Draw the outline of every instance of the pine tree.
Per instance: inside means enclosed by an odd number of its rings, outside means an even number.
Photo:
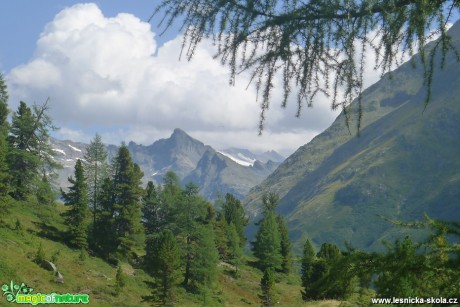
[[[93,215],[93,224],[95,224],[97,215],[100,210],[98,202],[98,197],[102,183],[103,179],[109,176],[109,166],[107,160],[107,153],[101,137],[99,134],[96,134],[93,140],[91,140],[89,145],[86,150],[84,157],[84,168],[86,176],[88,179],[88,185],[89,197],[92,211]]]
[[[65,214],[66,218],[66,222],[69,227],[69,240],[71,244],[81,249],[86,249],[88,245],[87,237],[89,212],[88,205],[88,189],[86,179],[84,175],[83,166],[81,161],[79,158],[75,165],[75,179],[71,177],[67,179],[71,185],[67,193],[61,190],[65,205],[69,206],[70,208]]]
[[[123,256],[130,256],[133,247],[136,243],[135,235],[142,233],[141,216],[141,205],[140,200],[142,193],[141,181],[143,174],[137,164],[133,163],[128,149],[126,145],[122,144],[119,149],[114,164],[114,173],[113,184],[115,219],[116,232],[121,252]]]
[[[274,301],[274,295],[275,275],[273,269],[267,268],[269,269],[264,270],[264,273],[260,283],[262,294],[260,297],[262,301],[262,306],[267,307],[269,307],[274,306],[275,302]]]
[[[279,228],[281,243],[280,243],[282,259],[281,271],[287,274],[291,271],[292,267],[292,257],[291,253],[292,247],[292,243],[289,237],[288,229],[286,225],[285,221],[283,217],[278,215],[277,217],[277,221]]]
[[[174,288],[178,279],[180,264],[180,252],[174,236],[170,230],[163,230],[160,235],[152,239],[151,243],[147,248],[147,260],[151,265],[149,271],[155,279],[153,293],[155,298],[159,300],[164,306],[172,305],[174,301]]]
[[[227,230],[228,245],[229,257],[230,263],[234,265],[235,267],[235,274],[238,275],[238,270],[239,264],[240,266],[242,262],[243,252],[242,248],[240,244],[240,239],[235,226],[232,222],[228,225]]]
[[[278,199],[276,195],[272,193],[268,195],[264,195],[263,199],[264,207],[263,217],[259,224],[259,228],[255,236],[255,241],[252,242],[254,255],[258,258],[259,265],[262,270],[270,268],[275,270],[280,269],[283,261],[281,253],[281,240],[279,228],[274,210],[277,204]]]
[[[246,218],[244,210],[240,200],[236,199],[231,193],[227,193],[225,197],[225,201],[222,206],[222,212],[227,224],[233,223],[240,238],[240,245],[243,246],[246,241],[245,231],[245,227],[248,223],[248,218]]]

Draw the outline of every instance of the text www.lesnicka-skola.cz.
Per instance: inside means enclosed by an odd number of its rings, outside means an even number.
[[[416,297],[398,298],[395,297],[391,298],[372,298],[371,300],[372,304],[458,304],[459,302],[458,298],[445,298],[441,297],[435,298],[436,297],[422,298]]]

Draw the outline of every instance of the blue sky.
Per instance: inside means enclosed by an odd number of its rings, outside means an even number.
[[[48,0],[44,1],[26,0],[2,0],[0,3],[0,10],[1,14],[0,23],[0,36],[2,40],[0,51],[0,70],[5,72],[16,66],[27,62],[31,56],[37,40],[45,25],[53,19],[55,15],[65,8],[78,3],[85,3],[81,1],[76,1]],[[94,1],[106,16],[115,16],[121,12],[131,13],[138,17],[142,20],[147,21],[157,5],[162,1],[154,0],[137,0],[133,1],[121,0],[106,0],[104,1]],[[162,36],[156,38],[160,44],[176,36],[175,29],[171,29]],[[151,22],[152,28],[156,31],[158,22]]]

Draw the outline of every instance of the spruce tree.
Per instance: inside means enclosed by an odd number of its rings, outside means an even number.
[[[175,237],[170,230],[163,230],[159,235],[152,240],[150,246],[147,247],[147,261],[151,264],[149,272],[155,279],[153,291],[154,297],[164,305],[172,305],[174,301],[174,290],[178,278],[180,265],[180,251],[177,245]]]
[[[70,208],[65,214],[67,224],[69,228],[68,232],[69,238],[69,242],[76,247],[82,249],[86,249],[88,246],[87,236],[89,212],[88,205],[88,187],[84,174],[82,162],[79,158],[75,165],[75,170],[74,174],[75,178],[70,177],[68,180],[71,185],[67,193],[61,189],[62,196],[64,200],[65,205],[69,206]]]
[[[102,183],[103,179],[109,176],[109,166],[107,160],[107,153],[101,137],[99,134],[96,134],[94,138],[90,142],[89,146],[86,148],[86,152],[84,156],[84,168],[86,176],[88,179],[88,185],[89,197],[91,206],[90,207],[92,211],[93,215],[93,224],[95,224],[97,215],[100,210],[98,202],[98,197]]]
[[[287,274],[291,271],[292,267],[292,243],[289,237],[288,229],[286,225],[285,221],[283,217],[278,215],[277,217],[277,221],[279,228],[281,242],[280,244],[282,259],[281,271]]]
[[[114,162],[114,173],[113,184],[115,219],[116,233],[122,255],[129,256],[132,251],[133,247],[136,243],[135,235],[142,233],[143,229],[141,223],[141,205],[140,201],[142,194],[141,180],[143,175],[138,165],[133,162],[127,146],[123,143],[119,149]]]

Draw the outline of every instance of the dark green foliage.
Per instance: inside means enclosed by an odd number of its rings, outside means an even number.
[[[157,188],[154,186],[153,182],[149,181],[143,195],[142,200],[142,205],[143,223],[146,235],[151,235],[159,232],[162,226],[165,222],[162,216],[161,204],[160,193],[157,192]]]
[[[180,201],[175,209],[175,224],[176,232],[185,238],[185,262],[184,285],[189,285],[189,280],[191,279],[192,261],[194,256],[193,245],[196,244],[197,239],[200,234],[198,230],[200,225],[204,224],[207,211],[207,204],[198,193],[198,187],[192,183],[189,183],[183,192]]]
[[[36,152],[38,140],[33,137],[35,130],[35,124],[36,120],[30,108],[25,103],[21,101],[18,110],[13,114],[12,125],[10,130],[9,143],[12,150],[9,152],[8,161],[10,168],[12,196],[17,199],[25,199],[26,195],[30,193],[32,183],[36,180],[41,162],[39,157]]]
[[[313,281],[314,280],[313,275],[313,268],[315,260],[315,252],[312,244],[310,240],[311,239],[307,239],[304,246],[303,252],[303,256],[301,262],[301,276],[302,286],[304,289],[302,292],[302,296],[304,300],[308,300],[311,292],[310,288]]]
[[[25,103],[21,101],[17,111],[13,114],[10,132],[8,139],[10,149],[8,153],[8,161],[11,179],[10,182],[12,196],[17,199],[24,200],[27,196],[38,190],[42,191],[40,185],[51,181],[48,179],[54,175],[53,170],[60,166],[53,159],[55,152],[53,151],[49,142],[49,129],[56,129],[52,123],[52,121],[47,112],[49,108],[47,100],[42,106],[34,106],[32,111]],[[46,180],[41,179],[46,176]]]
[[[307,240],[304,247],[304,251],[302,260],[301,273],[302,285],[304,289],[302,293],[303,300],[334,299],[344,299],[354,292],[355,279],[352,273],[348,274],[347,268],[348,264],[343,259],[342,254],[336,245],[327,243],[322,244],[319,252],[314,257],[314,251],[312,246],[310,240]]]
[[[160,236],[151,239],[147,246],[147,253],[146,260],[149,264],[149,273],[155,277],[155,285],[153,289],[153,296],[164,305],[172,305],[174,301],[174,288],[178,279],[180,264],[180,251],[177,245],[176,240],[172,232],[168,230],[164,230],[158,235]]]
[[[113,165],[114,172],[113,183],[113,205],[115,221],[115,228],[121,254],[130,257],[134,246],[136,243],[135,235],[142,233],[141,216],[141,205],[140,201],[142,194],[141,179],[143,175],[138,165],[133,163],[128,149],[126,145],[122,144],[119,149]]]
[[[390,295],[397,297],[411,297],[419,295],[425,297],[428,293],[426,291],[420,291],[427,285],[422,277],[427,270],[425,263],[425,256],[421,254],[416,254],[416,249],[411,239],[407,236],[402,242],[396,241],[394,246],[381,260],[381,268],[383,269],[375,283],[377,291],[381,297],[386,297]]]
[[[262,293],[260,296],[262,302],[262,306],[266,307],[270,307],[275,305],[274,297],[275,275],[274,270],[269,268],[265,270],[264,269],[264,273],[260,283],[260,285]]]
[[[283,259],[281,253],[281,241],[278,224],[276,220],[276,216],[273,210],[265,210],[263,218],[259,223],[259,228],[256,234],[254,243],[252,241],[254,255],[258,258],[258,262],[262,270],[271,269],[280,269],[283,262]]]
[[[278,214],[277,218],[277,222],[279,227],[280,239],[281,240],[280,245],[282,260],[281,271],[286,274],[290,273],[290,272],[292,268],[292,243],[289,237],[288,229],[285,222],[284,218]]]
[[[240,200],[236,199],[231,193],[227,193],[225,197],[225,202],[223,203],[221,211],[228,225],[231,223],[233,223],[240,238],[240,245],[243,246],[246,241],[245,231],[244,229],[248,222],[248,218],[246,218],[244,210]]]
[[[84,157],[84,168],[86,176],[88,179],[88,186],[89,198],[93,215],[93,223],[96,223],[97,214],[98,214],[100,210],[98,202],[100,189],[104,178],[109,177],[109,166],[107,160],[107,153],[105,147],[99,134],[96,134],[93,140],[91,140],[89,145],[86,150]]]
[[[61,190],[61,193],[65,204],[71,208],[65,213],[66,223],[69,228],[68,232],[69,238],[69,242],[76,247],[80,249],[86,249],[88,246],[88,222],[89,215],[88,202],[88,187],[85,176],[84,177],[83,165],[80,159],[78,159],[75,165],[74,178],[71,177],[67,179],[71,185],[67,193]]]
[[[91,248],[94,250],[105,259],[108,260],[111,254],[115,252],[119,244],[116,232],[114,200],[113,185],[113,181],[109,178],[105,178],[103,181],[100,192],[98,196],[98,203],[100,207],[100,214],[98,214],[96,221],[91,232],[92,239],[90,240]]]

